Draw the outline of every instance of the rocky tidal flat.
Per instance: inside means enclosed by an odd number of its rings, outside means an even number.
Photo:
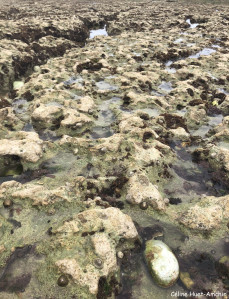
[[[41,1],[34,2],[26,0],[4,2],[0,0],[0,263],[0,299],[94,299],[146,299],[183,298],[186,292],[190,298],[209,298],[228,298],[229,292],[229,40],[229,6],[225,4],[160,1]]]

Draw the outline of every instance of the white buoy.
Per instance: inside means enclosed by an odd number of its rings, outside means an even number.
[[[144,253],[149,269],[154,280],[159,286],[167,288],[173,285],[177,280],[179,276],[179,265],[177,260],[175,256],[167,245],[161,241],[157,240],[151,240],[146,242],[146,248]]]

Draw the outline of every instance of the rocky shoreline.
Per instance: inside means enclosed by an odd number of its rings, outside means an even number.
[[[101,298],[133,299],[142,298],[172,298],[172,293],[200,292],[228,293],[229,266],[229,184],[229,35],[229,7],[221,5],[188,5],[184,3],[159,1],[145,2],[67,2],[20,1],[0,5],[0,119],[0,298]],[[179,280],[173,278],[173,287],[160,288],[152,278],[144,257],[144,250],[153,239],[163,241],[174,252],[180,268]],[[147,258],[153,258],[147,251]]]

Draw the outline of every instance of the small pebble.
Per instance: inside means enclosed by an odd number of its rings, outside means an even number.
[[[40,72],[41,70],[42,69],[38,66],[34,66],[34,72]]]
[[[102,269],[103,267],[103,261],[100,259],[98,258],[94,260],[94,266],[99,269]]]
[[[102,200],[101,197],[98,196],[93,199],[95,200]]]
[[[126,200],[129,201],[131,201],[131,197],[132,199],[131,195],[127,194],[126,196]]]
[[[122,259],[124,256],[123,252],[119,251],[117,254],[118,258]]]
[[[75,149],[74,150],[74,154],[77,154],[79,150],[77,148]]]
[[[163,119],[159,119],[158,122],[159,124],[163,124],[164,122],[164,120]]]
[[[5,199],[7,200],[4,200],[3,205],[5,208],[8,208],[12,206],[13,205],[13,201],[9,199]]]
[[[61,275],[58,279],[57,283],[58,283],[59,286],[63,287],[67,286],[69,282],[67,276],[65,275]]]
[[[119,188],[115,188],[115,193],[119,195],[120,195],[121,191]]]
[[[169,204],[169,202],[170,202],[168,198],[164,198],[164,200],[165,204]]]
[[[148,207],[149,206],[147,202],[141,202],[140,205],[139,205],[142,210],[146,210]]]

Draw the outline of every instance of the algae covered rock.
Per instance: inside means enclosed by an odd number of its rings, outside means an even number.
[[[0,155],[17,155],[24,160],[29,162],[36,163],[41,157],[43,153],[42,148],[42,146],[43,142],[35,132],[29,132],[19,131],[15,136],[15,138],[10,138],[1,140]]]
[[[162,196],[158,190],[154,185],[150,183],[148,178],[145,175],[141,174],[137,175],[137,174],[132,176],[129,180],[128,187],[128,192],[126,198],[126,200],[130,203],[135,204],[139,204],[143,202],[146,202],[151,205],[154,209],[159,210],[165,210],[166,206],[165,202]]]
[[[181,217],[179,218],[179,222],[185,226],[193,230],[200,231],[211,231],[219,227],[221,223],[228,218],[229,212],[229,197],[227,194],[226,196],[218,197],[211,196],[203,197],[196,204],[191,207],[186,211],[182,213]]]
[[[151,240],[146,242],[146,248],[144,254],[151,274],[156,283],[160,286],[166,288],[171,286],[175,283],[178,278],[179,274],[179,265],[177,260],[175,256],[167,245],[161,241],[157,240]]]
[[[74,215],[72,220],[66,222],[60,227],[53,231],[57,238],[54,245],[61,244],[61,259],[57,258],[55,264],[60,272],[68,276],[72,277],[73,282],[83,287],[88,287],[90,294],[98,294],[100,277],[105,277],[108,279],[118,272],[118,268],[116,247],[122,239],[121,243],[126,249],[134,247],[133,242],[138,237],[138,233],[130,216],[126,215],[116,208],[111,207],[106,209],[90,209],[78,214]],[[54,254],[59,258],[59,253]]]

